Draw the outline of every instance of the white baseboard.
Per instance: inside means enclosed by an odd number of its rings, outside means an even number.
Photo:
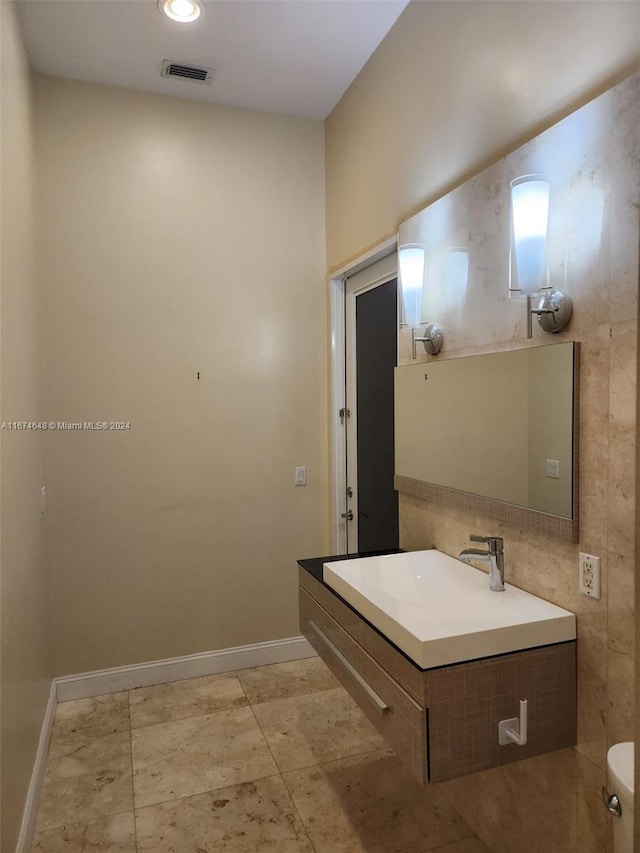
[[[21,826],[15,853],[28,853],[32,844],[36,821],[41,789],[44,781],[48,751],[55,717],[57,702],[57,692],[55,680],[51,686],[41,729],[39,741],[25,804]]]
[[[157,661],[56,678],[57,690],[57,701],[62,702],[92,697],[107,693],[165,683],[263,665],[289,661],[315,656],[315,651],[302,636]]]

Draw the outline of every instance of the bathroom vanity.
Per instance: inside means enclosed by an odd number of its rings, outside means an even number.
[[[420,784],[441,781],[565,747],[576,743],[576,634],[574,614],[507,584],[504,592],[491,592],[486,574],[436,550],[363,557],[328,557],[299,561],[299,607],[301,631]],[[499,736],[500,721],[507,721],[514,736],[523,722],[524,744]]]

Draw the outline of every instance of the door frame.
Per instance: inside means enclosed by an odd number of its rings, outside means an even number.
[[[346,344],[347,326],[346,295],[348,278],[397,251],[397,234],[377,244],[369,250],[333,272],[329,280],[331,347],[330,436],[330,490],[331,542],[332,552],[336,554],[347,553],[347,521],[340,516],[347,511],[347,418],[340,419],[339,411],[346,409],[347,369],[355,376],[355,357],[351,366],[347,364]]]

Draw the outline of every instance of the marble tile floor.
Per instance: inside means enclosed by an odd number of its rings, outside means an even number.
[[[420,789],[410,779],[377,733],[318,657],[64,703],[58,706],[32,851],[76,853],[263,853],[489,853],[437,786]]]

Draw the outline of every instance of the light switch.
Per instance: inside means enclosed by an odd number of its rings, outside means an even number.
[[[307,470],[305,466],[300,466],[295,468],[295,478],[294,482],[295,486],[306,486],[306,480]]]
[[[559,478],[560,476],[559,466],[560,466],[559,460],[547,459],[546,462],[546,476],[552,478]]]

